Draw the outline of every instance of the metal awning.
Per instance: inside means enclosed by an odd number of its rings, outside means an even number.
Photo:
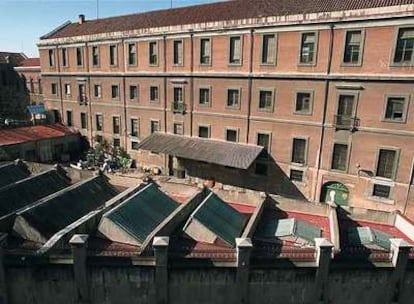
[[[35,115],[36,114],[41,114],[45,112],[46,111],[44,105],[42,104],[38,104],[40,105],[31,105],[27,106],[27,109],[30,113]]]
[[[186,159],[194,160],[241,169],[248,169],[264,148],[256,145],[251,145],[229,142],[201,138],[197,138],[168,134],[154,133],[142,141],[137,148],[157,153],[163,153]]]

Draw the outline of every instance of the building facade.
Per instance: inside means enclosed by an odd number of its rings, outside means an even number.
[[[22,61],[20,65],[14,68],[15,70],[20,76],[26,85],[27,92],[29,93],[30,103],[35,104],[39,104],[43,102],[42,90],[42,86],[40,74],[40,58],[27,58],[26,60]]]
[[[412,100],[414,96],[413,80],[414,62],[414,6],[411,0],[392,0],[381,3],[346,1],[315,4],[311,1],[249,1],[233,1],[89,21],[81,15],[77,23],[67,23],[41,38],[39,48],[45,102],[48,108],[61,114],[67,126],[76,126],[92,143],[105,139],[126,149],[140,165],[157,165],[168,171],[170,164],[179,163],[190,176],[211,177],[221,182],[314,201],[324,201],[333,189],[336,203],[355,209],[397,210],[414,217],[414,201],[412,191],[414,128]],[[140,149],[140,142],[156,132],[263,146],[265,150],[247,170],[241,170],[147,152]]]

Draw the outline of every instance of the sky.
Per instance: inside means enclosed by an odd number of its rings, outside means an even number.
[[[79,14],[84,14],[87,19],[96,19],[98,11],[99,13],[99,18],[122,15],[160,9],[171,8],[171,0],[0,0],[0,51],[23,52],[29,57],[38,57],[38,52],[36,44],[40,36],[44,35],[60,25],[68,21],[76,22]],[[189,5],[215,2],[218,0],[172,0],[173,7],[187,6]],[[99,8],[97,11],[97,2]]]

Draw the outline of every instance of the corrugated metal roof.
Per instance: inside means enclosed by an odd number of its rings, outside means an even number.
[[[108,212],[105,216],[141,243],[143,243],[153,230],[175,210],[180,205],[159,189],[155,184],[151,183],[133,196],[112,210]]]
[[[40,199],[58,191],[66,187],[70,186],[70,180],[65,176],[61,174],[58,170],[54,168],[37,175],[29,177],[7,186],[0,189],[0,217],[4,216],[28,205]]]
[[[1,188],[8,185],[20,180],[27,178],[30,174],[30,173],[26,168],[26,170],[21,166],[17,164],[13,163],[8,164],[0,165],[0,188]]]
[[[233,246],[235,245],[235,238],[240,237],[245,224],[245,219],[243,215],[235,209],[225,202],[212,192],[210,193],[198,208],[194,212],[191,217],[197,220],[224,241]]]
[[[241,169],[248,169],[264,148],[259,146],[236,143],[220,141],[216,140],[199,138],[193,138],[182,136],[158,133],[154,133],[142,141],[138,147],[140,149],[146,150],[158,153],[162,153],[193,160],[206,162]]]
[[[95,20],[88,20],[80,25],[78,22],[70,23],[40,38],[43,39],[69,37],[121,31],[127,31],[140,29],[212,22],[218,21],[237,20],[251,18],[258,18],[272,16],[284,16],[300,14],[353,10],[409,4],[412,4],[412,0],[240,0],[236,1],[226,1],[214,3],[162,10],[153,11],[141,13]]]
[[[107,201],[119,193],[109,184],[104,176],[97,176],[87,180],[56,193],[39,201],[39,204],[31,208],[24,210],[18,214],[24,218],[29,224],[43,235],[49,237],[58,231],[90,212],[100,207]]]

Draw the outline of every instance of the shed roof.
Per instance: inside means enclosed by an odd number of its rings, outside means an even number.
[[[87,21],[81,24],[77,22],[68,24],[59,28],[44,36],[40,39],[47,39],[97,34],[102,33],[134,30],[139,29],[181,25],[233,20],[274,16],[282,16],[302,14],[340,11],[392,6],[408,4],[412,4],[412,0],[237,0],[235,1],[228,1],[163,10],[153,11],[129,15]]]
[[[83,182],[74,185],[49,196],[41,200],[37,204],[18,213],[21,216],[34,228],[42,235],[48,237],[90,212],[102,206],[108,200],[117,195],[117,191],[109,184],[104,176],[95,176]]]
[[[26,169],[20,165],[15,163],[8,163],[10,164],[6,164],[0,165],[0,188],[1,188],[8,185],[20,180],[27,178],[30,174],[30,172]]]
[[[136,239],[141,243],[143,243],[153,230],[175,210],[180,205],[159,189],[155,184],[151,183],[144,188],[115,208],[106,213],[104,216],[123,229],[123,230]]]
[[[242,169],[248,169],[264,148],[260,146],[243,144],[200,138],[195,138],[169,134],[154,133],[142,141],[138,147],[140,149],[146,150],[158,153],[162,153],[193,160],[206,162],[219,165]]]
[[[235,238],[240,237],[245,225],[245,218],[242,214],[225,202],[212,192],[211,191],[201,204],[193,213],[184,228],[184,231],[192,217],[207,228],[225,242],[233,246],[235,245]]]
[[[57,169],[54,168],[37,175],[29,177],[4,187],[0,189],[0,217],[7,215],[36,201],[60,190],[66,187],[70,186],[70,180]]]

